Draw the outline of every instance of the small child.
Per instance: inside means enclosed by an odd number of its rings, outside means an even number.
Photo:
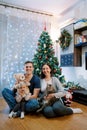
[[[28,101],[31,95],[31,94],[28,87],[30,84],[29,83],[25,81],[21,81],[20,83],[16,84],[16,88],[17,90],[15,98],[17,103],[14,108],[9,115],[9,118],[13,118],[12,117],[15,113],[16,112],[19,110],[21,110],[21,114],[20,118],[23,119],[24,117],[25,105],[26,101]]]

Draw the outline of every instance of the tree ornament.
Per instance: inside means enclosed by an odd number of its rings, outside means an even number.
[[[44,48],[46,48],[46,44],[44,44]]]
[[[44,51],[45,54],[47,51]]]
[[[60,71],[62,71],[62,68],[60,68]]]
[[[44,24],[44,31],[46,31],[46,21]]]
[[[55,69],[54,72],[55,73],[58,71]]]
[[[43,58],[41,57],[40,55],[39,59]]]
[[[40,45],[39,41],[38,44],[39,45]]]
[[[38,52],[41,52],[41,49],[38,49]]]
[[[72,39],[72,37],[70,33],[66,30],[65,29],[61,32],[61,36],[59,38],[59,42],[60,46],[62,49],[63,50],[67,48],[67,46],[68,48]]]
[[[45,58],[48,59],[48,57]]]
[[[50,47],[51,48],[53,48],[51,44]]]

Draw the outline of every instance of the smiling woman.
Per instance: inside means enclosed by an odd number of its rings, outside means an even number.
[[[46,89],[48,86],[49,85],[53,87],[55,91],[52,91],[54,92],[48,94],[44,96],[45,102],[55,98],[57,100],[53,101],[53,104],[49,104],[42,109],[42,113],[43,113],[45,117],[49,118],[58,117],[66,115],[70,115],[76,113],[82,113],[82,110],[79,108],[73,108],[65,106],[62,100],[62,96],[63,97],[65,96],[69,93],[65,91],[64,88],[60,82],[58,78],[52,76],[52,69],[50,65],[46,63],[42,65],[41,74],[41,93],[43,96],[46,91]]]

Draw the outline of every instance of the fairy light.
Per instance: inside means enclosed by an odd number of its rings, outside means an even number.
[[[19,72],[24,72],[23,68],[24,64],[24,62],[28,60],[32,60],[36,51],[38,39],[43,29],[43,22],[41,21],[46,21],[44,20],[48,18],[48,22],[49,24],[49,19],[51,19],[47,16],[43,18],[42,16],[37,14],[37,18],[35,15],[33,17],[33,13],[29,14],[23,11],[18,11],[17,9],[13,9],[6,7],[5,9],[4,7],[0,13],[3,12],[5,17],[0,21],[1,26],[3,26],[2,34],[3,38],[2,41],[4,46],[1,48],[3,53],[2,54],[1,61],[2,59],[1,70],[1,84],[2,88],[7,86],[11,88],[13,85],[14,81],[13,74]],[[50,23],[49,26],[50,28]],[[3,40],[4,39],[6,40]],[[1,44],[0,46],[1,47]]]

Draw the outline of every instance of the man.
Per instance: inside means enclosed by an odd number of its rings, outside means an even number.
[[[39,77],[33,74],[34,67],[32,62],[31,61],[27,61],[24,63],[24,67],[25,75],[26,80],[30,82],[30,84],[29,88],[31,93],[31,97],[29,99],[26,103],[25,107],[25,111],[28,113],[32,112],[37,110],[39,106],[39,104],[37,100],[38,95],[40,90],[40,81]],[[2,94],[4,98],[8,105],[9,105],[11,111],[13,109],[16,103],[15,97],[14,96],[14,92],[11,90],[7,88],[3,88],[5,89],[2,91]]]

